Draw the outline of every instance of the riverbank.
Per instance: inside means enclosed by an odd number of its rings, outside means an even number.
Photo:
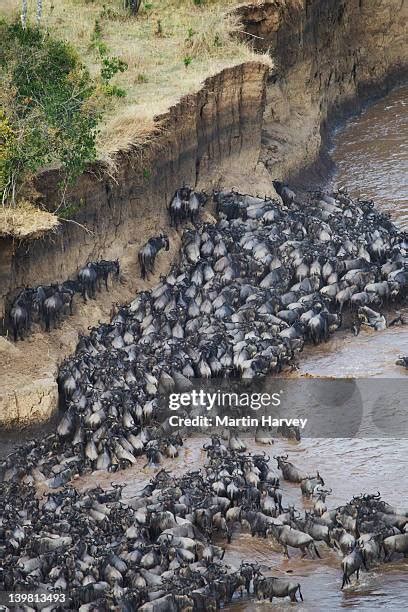
[[[330,186],[335,188],[345,183],[352,197],[372,198],[381,209],[388,212],[392,220],[403,230],[408,229],[408,187],[406,178],[408,174],[408,84],[394,89],[390,94],[366,108],[360,113],[334,131],[331,144],[330,153],[336,166],[334,175],[330,177]],[[371,160],[369,164],[365,163],[367,159]]]
[[[43,0],[41,27],[58,40],[69,41],[92,77],[97,77],[104,66],[104,60],[114,62],[104,68],[114,66],[115,60],[123,63],[110,82],[111,94],[102,105],[103,115],[99,128],[97,144],[100,159],[109,161],[115,153],[143,144],[155,134],[156,117],[164,114],[184,96],[201,89],[206,78],[248,61],[262,61],[260,54],[253,52],[250,45],[235,36],[242,28],[237,17],[230,10],[237,4],[236,0],[215,0],[199,3],[188,0],[164,0],[152,3],[142,2],[137,15],[133,16],[123,3],[116,0],[106,0],[102,3],[85,0],[62,0],[56,4],[49,0]],[[19,3],[14,0],[2,0],[0,15],[10,22],[19,20]],[[35,5],[28,4],[28,26],[35,23]],[[264,56],[265,63],[272,64],[270,57]],[[78,21],[78,11],[82,17]]]
[[[78,330],[85,330],[99,320],[108,320],[112,301],[127,303],[144,284],[134,282],[138,274],[135,255],[148,236],[168,228],[167,205],[175,188],[185,182],[207,189],[220,185],[233,186],[242,191],[273,195],[272,178],[292,176],[316,161],[329,120],[351,105],[356,106],[376,89],[383,91],[404,75],[406,47],[401,43],[408,22],[394,0],[382,3],[381,10],[369,11],[367,7],[350,7],[346,3],[314,1],[306,8],[301,1],[269,2],[239,8],[245,30],[262,38],[253,40],[265,46],[278,61],[272,74],[263,64],[254,63],[237,66],[209,79],[201,91],[185,98],[161,118],[162,131],[146,146],[118,155],[118,174],[112,179],[101,166],[90,169],[67,196],[73,203],[82,202],[74,220],[89,229],[65,222],[58,234],[34,241],[0,239],[0,306],[3,312],[20,287],[63,280],[74,275],[84,262],[91,259],[120,257],[124,269],[123,284],[114,288],[110,295],[101,294],[98,303],[87,307],[79,305],[74,316],[49,336],[38,332],[27,345],[13,346],[2,338],[2,352],[6,366],[2,374],[2,413],[15,415],[14,422],[18,422],[24,413],[29,420],[41,418],[37,393],[29,391],[36,378],[48,380],[51,395],[45,413],[54,405],[57,364],[74,349]],[[54,207],[56,199],[57,172],[50,172],[38,178],[38,187],[44,206]],[[14,409],[24,387],[23,412]],[[172,255],[178,251],[176,233],[171,235]]]
[[[406,4],[394,0],[352,3],[345,0],[312,1],[308,2],[284,0],[279,2],[262,2],[245,5],[237,9],[247,32],[257,37],[254,41],[255,48],[261,52],[268,51],[274,59],[275,67],[268,81],[260,161],[273,177],[286,178],[293,184],[306,188],[313,182],[322,183],[333,166],[328,154],[334,129],[349,117],[359,112],[368,101],[384,96],[393,86],[406,82],[408,75],[407,57],[408,51],[406,43],[408,11]]]

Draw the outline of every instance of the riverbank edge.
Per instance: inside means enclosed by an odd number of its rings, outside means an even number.
[[[336,134],[346,123],[362,114],[366,109],[379,100],[389,95],[392,91],[408,84],[408,66],[402,70],[398,69],[387,75],[383,82],[369,84],[362,88],[355,100],[345,102],[342,108],[332,110],[326,122],[321,125],[321,132],[322,144],[316,159],[302,168],[285,177],[289,184],[302,189],[308,190],[314,187],[327,184],[333,176],[336,166],[331,154]]]

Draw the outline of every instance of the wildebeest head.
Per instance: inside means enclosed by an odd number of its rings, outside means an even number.
[[[120,266],[119,259],[117,259],[112,262],[113,263],[115,276],[118,278],[120,273]]]
[[[287,464],[288,455],[286,454],[287,455],[277,456],[272,457],[277,461],[278,467],[280,470],[282,465],[283,466],[286,462]]]
[[[169,238],[166,234],[162,233],[161,232],[160,237],[162,240],[162,241],[165,251],[169,251]]]

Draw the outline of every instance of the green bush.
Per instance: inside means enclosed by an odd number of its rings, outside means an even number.
[[[110,97],[114,97],[121,98],[126,97],[126,90],[115,85],[108,84],[104,84],[106,85],[103,85],[103,91],[106,96]]]
[[[9,24],[0,20],[0,38],[2,42],[0,53],[0,106],[2,110],[0,129],[0,196],[4,202],[14,203],[19,188],[26,179],[45,165],[57,162],[61,163],[65,183],[72,182],[84,169],[87,163],[96,158],[96,146],[97,126],[100,119],[95,93],[97,84],[92,80],[86,68],[82,65],[76,52],[68,43],[56,39],[36,28],[23,29],[19,23]],[[11,131],[7,143],[1,133],[2,125]]]
[[[101,77],[102,81],[106,84],[119,72],[123,72],[127,70],[128,64],[117,57],[106,57],[102,59]]]

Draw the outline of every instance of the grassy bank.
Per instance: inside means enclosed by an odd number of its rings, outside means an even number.
[[[42,27],[52,33],[55,38],[68,41],[78,50],[81,58],[93,77],[101,70],[101,49],[105,55],[119,58],[128,65],[127,70],[115,76],[113,82],[120,92],[119,96],[114,95],[106,104],[98,141],[98,152],[102,156],[123,148],[135,140],[140,140],[151,128],[154,116],[163,112],[183,95],[197,89],[204,78],[222,69],[254,58],[254,54],[249,47],[240,42],[232,35],[242,27],[227,11],[238,3],[231,0],[156,0],[143,2],[138,15],[132,18],[124,8],[122,0],[44,0],[43,7]],[[20,0],[3,0],[0,9],[0,15],[12,20],[19,15]],[[29,2],[29,23],[34,24],[35,2]]]
[[[234,35],[243,28],[229,12],[238,2],[231,0],[149,0],[143,1],[138,15],[132,16],[124,9],[122,0],[43,0],[41,32],[57,41],[65,41],[73,48],[89,73],[96,91],[91,100],[100,116],[95,142],[95,157],[110,162],[117,151],[126,149],[133,144],[143,144],[154,132],[155,117],[164,112],[184,95],[197,90],[205,78],[225,68],[260,57]],[[0,17],[8,23],[19,22],[21,0],[1,0]],[[28,26],[35,28],[35,1],[29,1]],[[10,214],[6,228],[3,222],[4,214],[0,218],[0,233],[13,233]],[[18,207],[14,208],[13,219],[19,219]],[[36,168],[30,167],[30,172],[41,170],[42,163]],[[120,65],[121,69],[111,72],[111,67]],[[109,79],[104,79],[104,71],[109,73]],[[25,213],[18,223],[24,224]],[[60,161],[50,157],[51,164]]]

